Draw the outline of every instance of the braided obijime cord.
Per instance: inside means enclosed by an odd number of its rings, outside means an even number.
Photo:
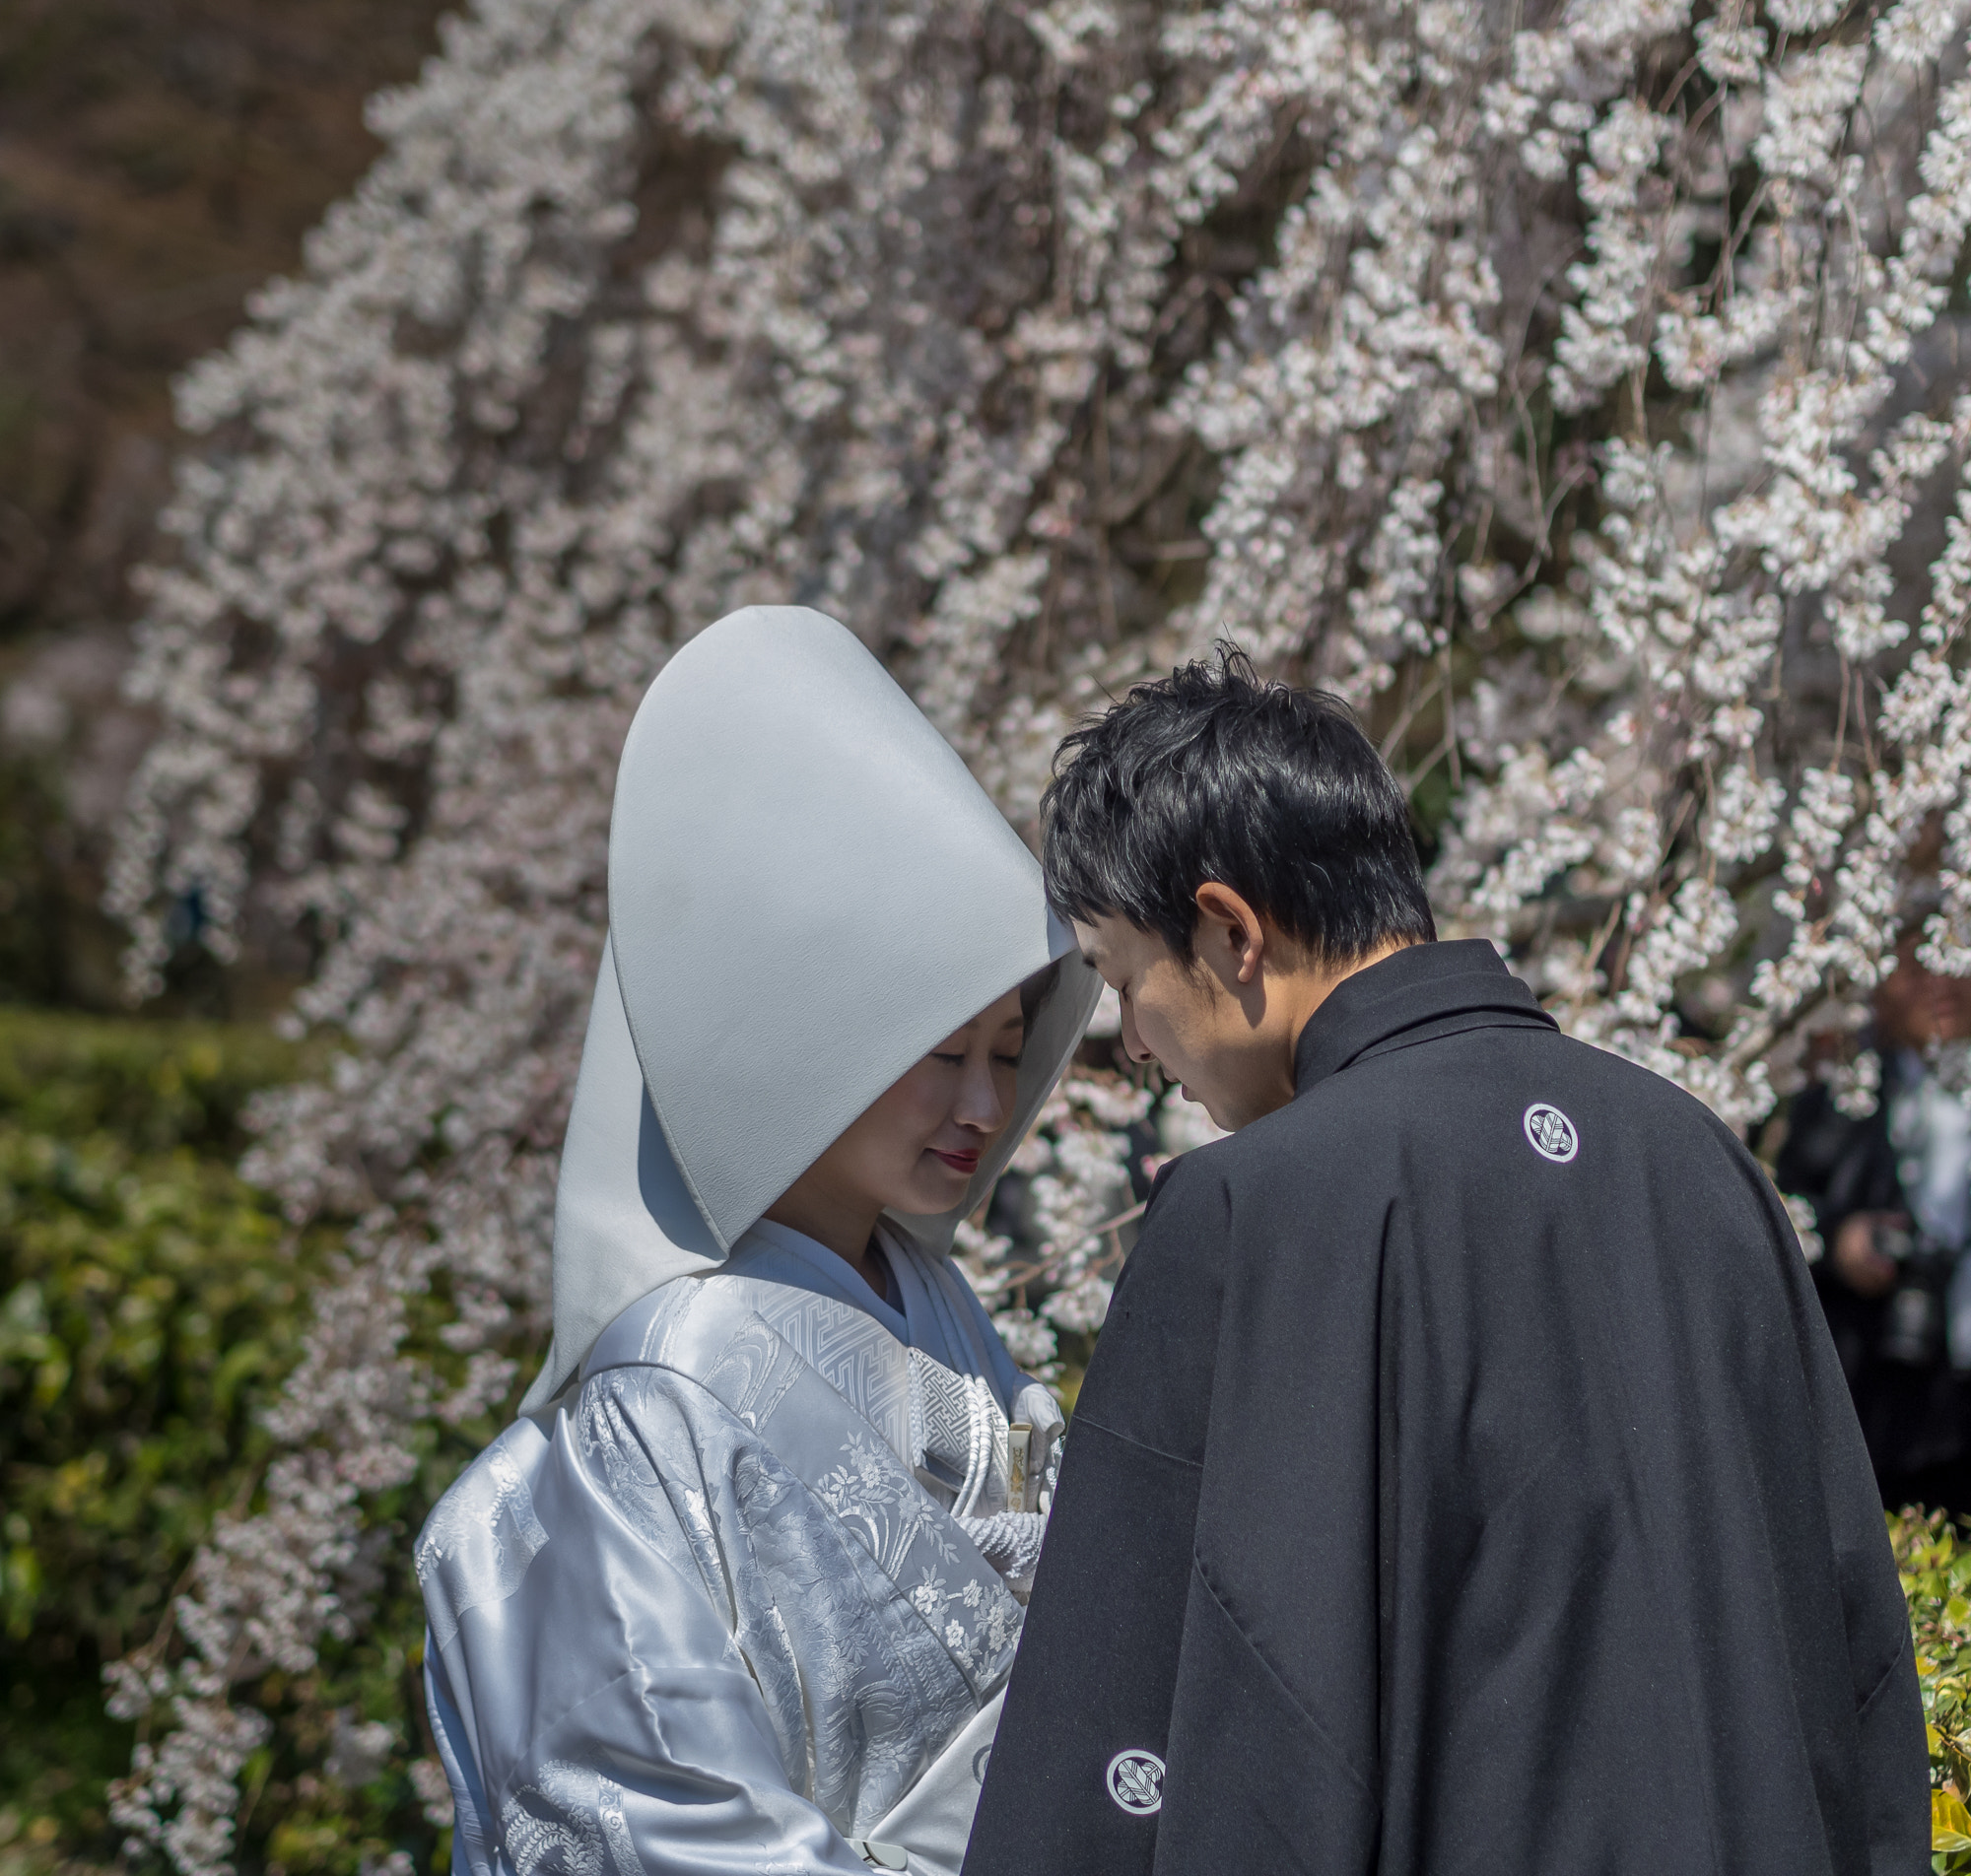
[[[950,1492],[952,1514],[986,1559],[1021,1599],[1031,1582],[1046,1528],[1046,1510],[1057,1465],[1059,1413],[1038,1385],[1025,1391],[1016,1405],[1023,1415],[1016,1435],[984,1378],[960,1375],[915,1349],[911,1354],[913,1458],[921,1479],[941,1493]]]
[[[1020,1586],[1030,1582],[1038,1563],[1047,1524],[1046,1512],[1003,1512],[985,1519],[958,1517],[958,1522],[984,1558],[1018,1592]]]
[[[968,1464],[965,1482],[953,1507],[954,1516],[969,1517],[975,1512],[992,1475],[996,1441],[994,1436],[1006,1424],[983,1377],[965,1377],[968,1428]]]

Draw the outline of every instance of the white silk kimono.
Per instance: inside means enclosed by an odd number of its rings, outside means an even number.
[[[454,1876],[841,1876],[873,1866],[957,1876],[1031,1575],[1058,1409],[1015,1368],[948,1253],[955,1223],[981,1203],[1069,1057],[1100,987],[1045,905],[1035,862],[957,760],[859,643],[833,622],[793,609],[753,609],[712,627],[674,656],[638,710],[619,773],[611,833],[610,924],[562,1162],[554,1240],[554,1345],[520,1417],[452,1485],[419,1538],[429,1707],[455,1801]],[[759,1215],[882,1090],[966,1019],[1053,960],[1062,968],[1023,1049],[1014,1113],[952,1213],[883,1224],[896,1304],[875,1296],[841,1257]]]
[[[548,1430],[522,1418],[456,1482],[428,1524],[417,1554],[431,1619],[429,1677],[436,1729],[457,1801],[454,1867],[477,1875],[636,1876],[641,1872],[865,1871],[870,1860],[955,1876],[1022,1609],[922,1470],[921,1407],[914,1441],[911,1350],[986,1383],[1003,1413],[1058,1423],[1050,1399],[1015,1370],[951,1263],[888,1240],[904,1312],[875,1298],[839,1257],[781,1227],[749,1233],[722,1272],[675,1281],[629,1308],[600,1338]],[[979,1508],[1004,1510],[1010,1478]]]

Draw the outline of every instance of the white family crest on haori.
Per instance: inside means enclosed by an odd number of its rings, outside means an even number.
[[[1145,1749],[1127,1749],[1114,1756],[1108,1767],[1105,1779],[1112,1798],[1124,1811],[1137,1816],[1151,1816],[1161,1810],[1166,1767],[1162,1757]]]
[[[586,1876],[723,1869],[740,1842],[750,1864],[808,1875],[863,1867],[855,1842],[901,1847],[926,1876],[957,1876],[1015,1644],[1042,1518],[1011,1455],[1009,1420],[1048,1451],[1059,1411],[1013,1364],[948,1252],[956,1223],[986,1194],[1072,1053],[1100,987],[1045,900],[1034,857],[874,658],[839,624],[801,608],[750,608],[713,626],[674,656],[644,699],[622,756],[611,825],[609,924],[562,1164],[555,1218],[553,1347],[516,1422],[463,1474],[427,1524],[418,1558],[433,1629],[426,1666],[435,1729],[455,1799],[459,1876],[563,1867]],[[886,1218],[879,1233],[895,1288],[878,1298],[841,1257],[761,1214],[857,1114],[943,1037],[1052,962],[1060,972],[1027,1038],[1010,1121],[950,1214]]]
[[[1577,1129],[1567,1115],[1549,1103],[1536,1102],[1528,1107],[1523,1117],[1523,1127],[1529,1143],[1545,1159],[1560,1164],[1571,1162],[1578,1152],[1579,1140]]]

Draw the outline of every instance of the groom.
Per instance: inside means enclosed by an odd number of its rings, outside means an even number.
[[[1401,790],[1340,704],[1256,679],[1228,650],[1137,691],[1069,740],[1045,807],[1048,891],[1120,999],[1131,1058],[1158,1062],[1232,1137],[1185,1156],[1160,1177],[1074,1414],[1062,1481],[965,1866],[968,1876],[1101,1876],[1107,1872],[1497,1872],[1499,1876],[1785,1876],[1928,1868],[1927,1756],[1907,1621],[1862,1440],[1793,1227],[1758,1164],[1705,1107],[1654,1074],[1565,1037],[1484,941],[1436,943]]]

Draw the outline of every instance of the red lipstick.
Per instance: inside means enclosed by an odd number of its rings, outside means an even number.
[[[969,1176],[977,1172],[981,1157],[978,1149],[960,1152],[931,1149],[934,1155],[954,1171]]]

